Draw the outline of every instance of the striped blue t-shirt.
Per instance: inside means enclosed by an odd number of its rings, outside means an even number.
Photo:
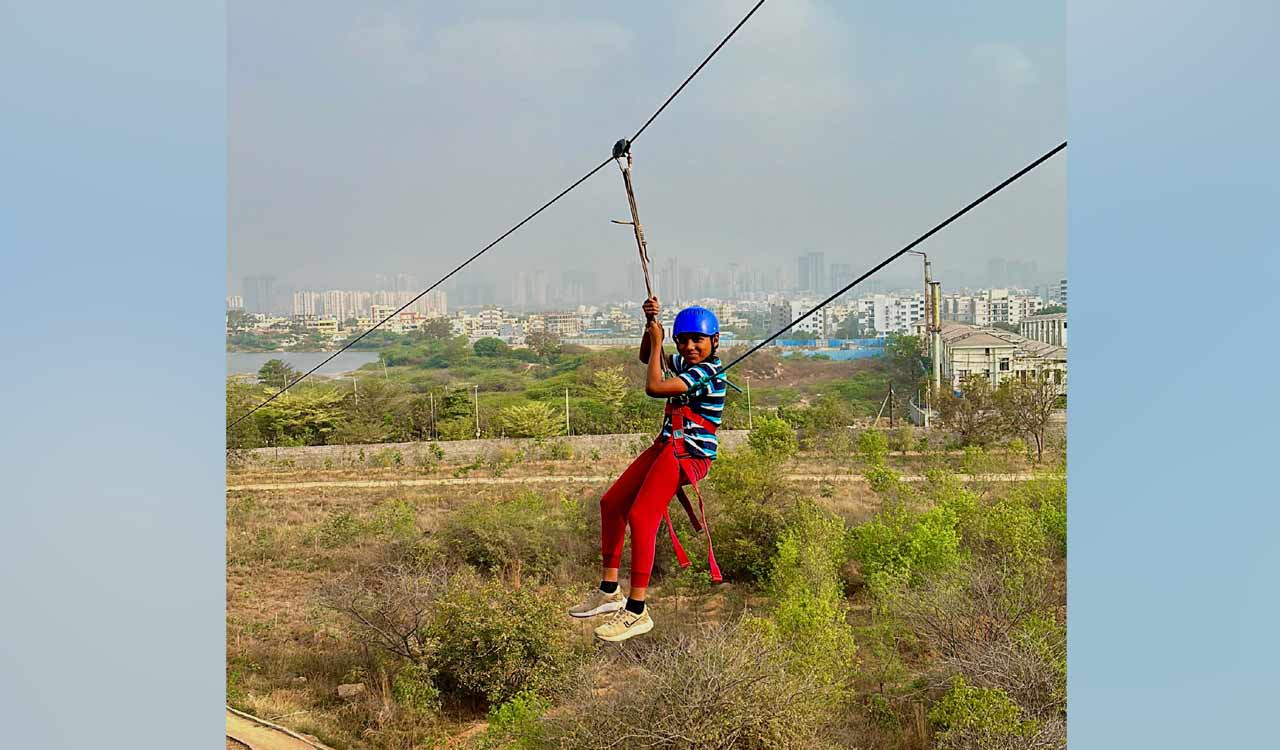
[[[685,383],[688,389],[685,395],[668,400],[678,404],[687,397],[690,410],[707,421],[718,426],[721,420],[727,389],[723,380],[714,380],[699,386],[694,386],[702,377],[719,374],[721,361],[716,357],[688,367],[679,353],[673,353],[669,360],[671,371]],[[715,434],[687,419],[684,425],[685,444],[690,455],[714,460],[717,455],[718,440]],[[671,417],[665,417],[660,435],[661,439],[670,439],[672,435]]]

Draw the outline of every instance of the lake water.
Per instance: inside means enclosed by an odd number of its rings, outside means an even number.
[[[228,352],[227,357],[227,375],[256,374],[263,364],[272,359],[282,360],[291,367],[300,372],[306,372],[330,356],[331,352]],[[347,350],[317,371],[317,375],[340,375],[357,369],[365,364],[378,361],[377,352]]]

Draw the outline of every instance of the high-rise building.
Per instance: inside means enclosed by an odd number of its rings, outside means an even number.
[[[234,295],[226,297],[226,306],[228,311],[235,310],[244,310],[244,302],[242,296],[238,295]]]
[[[393,290],[399,292],[409,292],[416,294],[421,290],[418,285],[417,277],[411,274],[403,273],[395,274]]]
[[[265,275],[243,277],[243,288],[244,308],[246,312],[251,313],[269,314],[273,312],[273,287],[274,277]]]
[[[677,256],[672,255],[663,264],[662,278],[664,282],[657,291],[660,300],[667,305],[677,305],[684,299],[683,295],[684,291],[681,287],[680,269]]]
[[[1063,278],[1058,282],[1057,299],[1056,301],[1061,305],[1065,307],[1067,306],[1067,279]]]
[[[797,287],[800,291],[804,291],[821,294],[827,292],[827,275],[824,254],[820,252],[811,252],[799,257],[797,261]]]
[[[996,287],[1001,287],[1006,285],[1009,281],[1008,266],[1007,261],[1003,258],[993,258],[988,261],[987,283]]]
[[[846,263],[832,263],[830,266],[830,279],[828,287],[828,292],[833,292],[838,289],[851,282],[855,278],[853,265]]]
[[[315,318],[324,313],[324,297],[321,292],[309,291],[294,291],[293,296],[292,314],[296,317]]]

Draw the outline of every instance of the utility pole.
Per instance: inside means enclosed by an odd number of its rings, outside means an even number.
[[[434,391],[429,391],[430,407],[430,433],[433,439],[438,439],[438,434],[436,428],[436,416],[434,398]]]
[[[941,317],[940,313],[941,297],[940,282],[930,282],[930,300],[929,323],[932,376],[932,386],[935,391],[940,390],[941,360],[944,354],[941,338]]]
[[[565,424],[566,436],[570,435],[569,399],[569,390],[566,386],[565,393]]]
[[[752,405],[750,391],[750,378],[746,377],[746,394],[748,413],[748,428],[749,430],[753,429],[752,409]]]
[[[890,429],[894,427],[894,391],[892,383],[889,384],[888,404],[889,414],[888,416]]]
[[[478,413],[478,384],[474,387],[475,423],[475,438],[479,439],[481,435],[479,418]]]
[[[358,382],[356,377],[352,375],[353,384],[353,388],[355,396],[355,404],[358,408],[359,399],[358,388]]]

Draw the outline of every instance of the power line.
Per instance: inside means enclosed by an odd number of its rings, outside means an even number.
[[[474,254],[436,282],[396,310],[322,361],[228,425],[229,430],[278,397],[403,311],[443,283],[588,179],[614,159],[611,155],[530,214]],[[633,143],[700,72],[762,5],[767,0],[760,0],[751,9],[679,86],[643,124],[628,141]]]
[[[721,372],[726,371],[766,345],[797,324],[810,316],[886,266],[1000,191],[1037,167],[1068,146],[1064,141],[997,185],[872,268],[793,321],[736,358],[723,368]]]

